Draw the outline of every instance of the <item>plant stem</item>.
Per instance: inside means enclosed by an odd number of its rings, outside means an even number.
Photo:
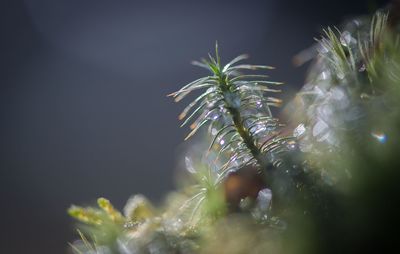
[[[251,153],[260,168],[259,172],[269,186],[269,181],[266,176],[266,171],[269,166],[263,158],[262,154],[260,150],[256,145],[256,143],[254,139],[251,135],[248,130],[243,123],[243,119],[240,112],[238,108],[232,106],[227,103],[226,107],[231,116],[235,127],[237,131],[243,140],[244,143]],[[220,86],[221,90],[222,90],[225,102],[229,100],[225,94],[232,93],[229,88],[232,85],[227,82],[225,77],[219,77]]]

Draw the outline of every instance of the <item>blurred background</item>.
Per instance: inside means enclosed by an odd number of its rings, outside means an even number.
[[[274,80],[286,82],[284,98],[289,99],[292,94],[302,86],[307,67],[295,68],[292,63],[292,56],[313,44],[323,27],[337,24],[345,18],[360,14],[367,14],[388,1],[352,1],[348,0],[326,1],[313,0],[295,1],[272,0],[258,1],[170,1],[40,0],[3,0],[0,4],[0,186],[1,199],[0,253],[66,253],[68,242],[76,238],[72,221],[65,212],[71,203],[90,204],[99,196],[107,197],[120,209],[132,193],[143,193],[155,202],[160,202],[168,190],[174,189],[174,176],[179,158],[180,145],[187,130],[179,128],[177,117],[184,105],[176,105],[165,95],[206,73],[190,65],[190,61],[205,56],[212,51],[217,39],[220,45],[222,58],[227,61],[241,53],[250,53],[250,63],[274,65],[277,69],[269,73]]]

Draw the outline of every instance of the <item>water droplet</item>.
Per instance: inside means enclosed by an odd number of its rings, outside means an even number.
[[[186,170],[191,173],[193,174],[197,172],[196,171],[193,165],[193,163],[191,159],[189,157],[185,156],[185,160]]]
[[[321,44],[320,43],[319,52],[325,54],[329,52],[329,49],[323,45]]]
[[[219,108],[218,110],[215,109],[210,111],[207,114],[207,118],[212,120],[216,120],[217,119],[221,116]]]
[[[338,70],[337,74],[337,78],[340,79],[344,79],[345,75],[342,71]]]
[[[183,221],[179,218],[173,218],[169,219],[166,219],[164,222],[164,226],[167,231],[172,232],[177,232],[181,231],[184,226],[184,225]]]
[[[320,77],[322,80],[326,80],[330,78],[330,73],[327,71],[322,71],[320,75]]]
[[[243,210],[248,210],[250,209],[252,204],[252,200],[248,197],[241,199],[239,205],[239,207]]]
[[[318,142],[328,141],[330,144],[329,140],[330,142],[330,132],[328,132],[322,135],[323,136],[318,136],[317,139]]]
[[[290,150],[295,150],[296,148],[296,142],[291,140],[292,141],[288,141],[287,144],[287,148]]]
[[[372,97],[370,96],[369,95],[365,93],[361,93],[360,96],[361,99],[369,99]]]
[[[259,207],[261,211],[266,211],[269,209],[272,198],[272,192],[270,189],[266,188],[261,190],[260,190],[257,197],[257,201],[258,207]]]
[[[127,221],[123,226],[125,227],[123,228],[129,229],[133,228],[139,225],[139,223],[137,222],[131,221]]]
[[[348,47],[354,44],[355,42],[356,44],[356,41],[352,36],[350,32],[346,31],[345,31],[341,34],[340,39],[340,41],[342,45]]]
[[[124,254],[132,254],[139,253],[140,248],[137,242],[133,240],[130,241],[126,239],[117,239],[117,244],[119,253]],[[96,253],[100,253],[102,252],[98,252],[97,247],[96,249]],[[89,253],[84,253],[87,254]]]
[[[321,115],[320,114],[321,118],[326,119],[331,119],[332,117],[333,112],[332,105],[328,104],[326,105],[322,105],[319,111]]]
[[[294,137],[299,137],[303,135],[305,133],[306,129],[304,125],[305,124],[300,124],[294,129],[293,134]]]
[[[381,132],[372,132],[371,134],[378,142],[384,144],[382,143],[386,143],[387,139],[387,138],[386,134],[385,134]]]
[[[266,131],[266,129],[267,129],[265,125],[260,124],[258,125],[254,128],[253,129],[253,135],[256,135],[261,132]]]
[[[335,87],[331,89],[331,95],[332,99],[339,100],[341,100],[344,96],[345,98],[345,94],[344,92],[341,88]]]
[[[327,104],[333,104],[334,107],[338,109],[343,110],[347,107],[349,106],[350,102],[349,97],[346,92],[346,91],[339,87],[335,87],[331,89],[330,94],[330,99],[335,101],[331,103],[328,102]]]
[[[362,22],[359,22],[361,21],[356,19],[354,20],[353,21],[353,22],[357,28],[358,27],[361,26]]]
[[[328,126],[324,121],[320,120],[314,125],[312,133],[314,137],[315,137],[321,134],[327,129],[328,129]]]

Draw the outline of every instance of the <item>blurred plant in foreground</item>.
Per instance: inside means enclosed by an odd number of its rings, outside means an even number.
[[[163,206],[155,207],[142,195],[131,197],[125,207],[123,215],[104,198],[98,200],[98,208],[70,207],[69,214],[81,222],[79,232],[82,239],[72,244],[72,249],[77,253],[333,253],[363,252],[378,247],[381,251],[390,246],[391,235],[386,232],[398,212],[389,205],[397,200],[400,159],[397,155],[399,147],[400,113],[400,60],[398,22],[385,12],[378,11],[372,18],[366,17],[354,19],[343,26],[342,30],[328,28],[318,43],[318,53],[310,70],[306,84],[288,106],[293,131],[271,115],[270,106],[280,106],[281,100],[268,95],[280,91],[274,87],[282,83],[269,81],[264,73],[247,73],[247,71],[260,71],[273,68],[261,65],[238,64],[248,57],[242,54],[225,65],[221,64],[217,44],[215,55],[194,64],[210,71],[211,75],[195,80],[171,95],[177,103],[194,91],[203,91],[178,116],[191,130],[186,139],[199,132],[201,136],[195,151],[185,156],[185,164],[189,173],[178,190],[169,194]],[[379,234],[385,237],[379,240]]]

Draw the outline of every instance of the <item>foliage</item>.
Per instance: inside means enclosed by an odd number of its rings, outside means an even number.
[[[282,83],[270,81],[262,71],[273,69],[268,66],[239,64],[248,57],[242,54],[223,66],[216,46],[215,55],[193,64],[207,69],[211,74],[189,83],[170,95],[178,103],[192,93],[202,91],[183,111],[179,116],[183,126],[189,125],[190,131],[185,140],[199,133],[201,137],[185,157],[186,168],[190,172],[178,190],[169,194],[163,206],[154,208],[144,196],[137,195],[129,199],[122,216],[106,199],[98,199],[99,208],[70,207],[69,214],[82,223],[79,227],[82,240],[73,244],[73,250],[78,253],[334,253],[358,252],[378,244],[374,236],[377,230],[381,233],[398,213],[388,208],[385,199],[394,202],[397,191],[400,161],[397,155],[400,125],[400,57],[398,28],[388,21],[391,17],[384,12],[377,12],[372,18],[362,17],[345,24],[343,30],[328,28],[318,43],[318,53],[310,69],[306,84],[287,107],[292,112],[290,126],[285,126],[271,114],[270,106],[280,106],[281,101],[268,94],[281,91],[275,87]],[[201,132],[202,127],[207,127],[207,131]]]

